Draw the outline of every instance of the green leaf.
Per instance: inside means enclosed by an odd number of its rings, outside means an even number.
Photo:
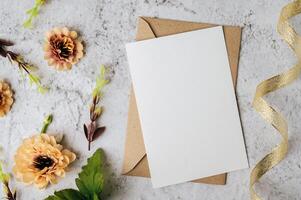
[[[98,198],[103,189],[104,182],[103,173],[103,159],[104,155],[103,150],[99,149],[98,149],[91,158],[88,159],[88,164],[82,168],[82,172],[79,174],[79,178],[76,179],[76,184],[79,189],[80,192],[88,199],[94,200],[96,194],[97,198]]]
[[[28,19],[24,22],[23,27],[28,28],[32,28],[32,23],[33,19],[37,17],[39,13],[40,8],[42,7],[46,0],[35,0],[35,4],[34,4],[33,8],[30,9],[26,11],[27,16],[28,14]]]
[[[92,96],[94,97],[98,96],[101,97],[102,95],[102,91],[105,85],[106,85],[110,82],[108,81],[110,80],[106,79],[106,70],[104,66],[105,65],[101,65],[100,70],[100,74],[97,78],[96,81],[96,85],[94,89],[93,90]]]
[[[32,74],[29,74],[29,79],[31,84],[36,84],[40,82],[40,81],[39,77],[36,76]]]
[[[40,94],[45,94],[48,90],[48,88],[43,87],[41,83],[41,81],[39,77],[29,72],[28,76],[30,81],[31,86],[33,84],[34,84],[36,85],[38,92],[42,93]]]
[[[37,90],[38,88],[38,92],[42,94],[44,94],[49,91],[49,88],[43,87],[43,86],[39,84]]]
[[[73,189],[67,189],[63,190],[55,192],[53,196],[50,196],[44,200],[83,200],[84,198],[82,194],[78,191]]]
[[[37,7],[33,9],[32,13],[31,13],[33,17],[37,17],[38,13],[39,15],[39,10],[38,9],[40,8]]]
[[[34,8],[27,10],[26,13],[27,14],[29,15],[33,13],[34,9]]]
[[[93,200],[100,200],[97,194],[94,193]]]
[[[59,197],[53,195],[51,196],[50,196],[44,199],[45,200],[60,200]]]
[[[103,189],[104,184],[103,171],[103,165],[104,153],[102,149],[98,149],[88,160],[87,165],[83,166],[82,170],[79,174],[79,178],[76,179],[76,184],[79,190],[69,189],[62,190],[54,193],[54,195],[48,197],[44,200],[101,200],[100,195]]]
[[[30,18],[24,22],[23,25],[24,28],[28,28],[28,29],[32,28],[32,18]]]
[[[32,72],[35,71],[36,71],[39,69],[35,66],[31,65],[27,64],[29,65],[26,65],[26,69]]]
[[[51,114],[49,115],[45,118],[43,122],[43,126],[41,130],[41,134],[46,133],[49,125],[52,123],[53,119],[53,115]]]
[[[5,173],[4,173],[1,163],[0,164],[0,182],[5,183],[3,182],[8,182],[9,180],[9,174]]]

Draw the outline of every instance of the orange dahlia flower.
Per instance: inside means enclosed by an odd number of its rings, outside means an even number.
[[[58,144],[54,136],[52,136],[45,134],[40,134],[31,137],[24,140],[22,144],[18,149],[16,153],[14,158],[15,164],[13,168],[13,171],[18,181],[24,182],[26,184],[33,184],[37,187],[41,189],[47,187],[48,183],[53,184],[57,183],[59,177],[64,177],[68,166],[76,159],[76,155],[67,149],[63,149],[62,145]]]
[[[54,28],[53,30],[46,33],[46,39],[44,47],[45,54],[44,58],[48,61],[48,65],[53,67],[58,70],[70,70],[72,67],[72,65],[77,63],[83,56],[83,47],[82,43],[78,38],[78,34],[74,31],[69,31],[69,29],[65,27],[63,28]]]

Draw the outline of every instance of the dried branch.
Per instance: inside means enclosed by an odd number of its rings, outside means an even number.
[[[97,77],[96,84],[92,94],[93,99],[90,108],[90,121],[88,124],[84,124],[84,129],[85,135],[88,141],[88,150],[92,149],[91,148],[91,143],[95,140],[105,131],[105,127],[104,126],[100,127],[97,126],[96,122],[100,117],[101,116],[103,111],[103,107],[99,106],[101,98],[103,97],[103,87],[109,83],[109,81],[106,77],[106,70],[104,66],[102,64],[100,71],[100,75],[101,76]]]
[[[0,38],[0,56],[4,57],[9,59],[11,63],[18,65],[19,70],[26,73],[29,79],[31,84],[35,84],[37,87],[37,88],[40,93],[44,94],[48,89],[42,86],[40,78],[36,75],[31,72],[36,68],[34,66],[24,61],[23,57],[11,51],[7,51],[5,48],[5,47],[14,45],[13,44],[13,43],[8,41],[2,40]]]

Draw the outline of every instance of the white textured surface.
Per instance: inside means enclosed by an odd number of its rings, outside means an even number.
[[[51,86],[50,92],[44,96],[39,94],[21,79],[17,69],[4,59],[0,58],[0,78],[9,81],[14,89],[16,101],[11,112],[6,118],[0,119],[0,144],[4,149],[3,159],[9,162],[7,167],[11,168],[13,155],[22,138],[29,136],[40,129],[42,118],[48,113],[53,113],[56,119],[48,131],[64,133],[67,146],[77,152],[79,158],[72,167],[72,171],[59,184],[40,191],[32,187],[15,184],[21,200],[39,200],[44,198],[55,190],[75,186],[73,180],[90,153],[86,151],[86,144],[82,130],[82,125],[88,118],[89,95],[93,85],[98,66],[102,63],[110,65],[115,69],[115,76],[112,83],[107,87],[104,103],[106,111],[101,122],[107,126],[107,131],[93,146],[94,151],[98,146],[104,148],[108,159],[109,181],[107,185],[106,199],[139,200],[163,199],[214,200],[240,200],[249,199],[248,185],[250,169],[229,173],[227,186],[213,186],[189,183],[153,190],[150,181],[146,179],[120,176],[123,154],[130,80],[125,54],[124,43],[134,40],[137,17],[141,15],[184,20],[225,24],[244,26],[239,71],[237,93],[250,165],[252,166],[279,141],[272,127],[266,124],[252,108],[251,104],[256,85],[261,81],[289,67],[296,61],[292,53],[279,37],[275,30],[278,16],[282,6],[290,1],[284,0],[279,1],[245,0],[236,1],[210,0],[157,0],[131,1],[113,0],[64,0],[66,1],[50,0],[42,10],[33,30],[22,29],[22,23],[25,19],[25,9],[32,7],[33,1],[1,0],[0,7],[0,37],[12,40],[17,44],[12,48],[25,56],[27,60],[40,67],[39,74],[43,77],[42,82]],[[268,96],[269,101],[278,107],[288,119],[290,130],[290,145],[289,154],[283,162],[264,177],[257,188],[265,199],[297,200],[301,198],[301,151],[300,144],[301,140],[300,129],[301,94],[300,79],[290,86]],[[56,26],[67,26],[79,31],[86,44],[86,56],[69,72],[57,72],[49,68],[43,58],[42,44],[45,32]]]

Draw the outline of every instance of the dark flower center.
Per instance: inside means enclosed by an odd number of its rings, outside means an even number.
[[[56,38],[50,42],[54,50],[59,57],[64,59],[68,59],[73,53],[73,51],[74,47],[73,42],[70,38],[65,37],[63,38]]]
[[[50,157],[41,155],[39,156],[34,159],[34,164],[33,162],[34,167],[40,170],[42,170],[46,167],[50,167],[52,166],[54,162]]]
[[[3,94],[0,93],[0,104],[1,106],[4,102],[4,99]]]
[[[57,52],[58,53],[60,57],[68,59],[67,58],[72,54],[72,50],[63,42],[60,42],[58,45]]]

